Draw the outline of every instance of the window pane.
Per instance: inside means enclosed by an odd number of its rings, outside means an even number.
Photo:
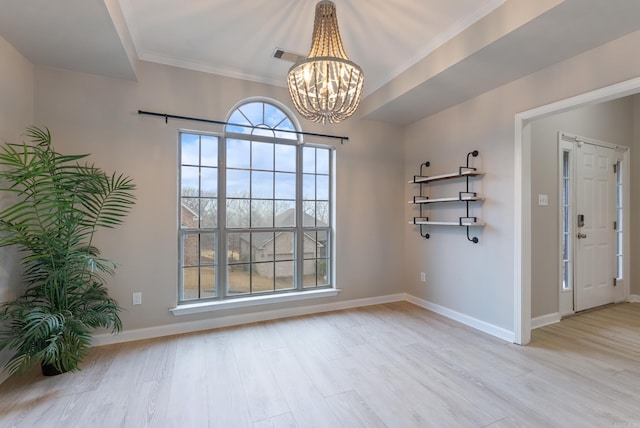
[[[227,197],[238,198],[248,198],[250,195],[250,172],[243,170],[227,170]]]
[[[329,199],[329,177],[325,175],[317,175],[316,178],[316,199],[328,201]]]
[[[286,119],[284,112],[278,108],[272,105],[268,104],[264,104],[264,123],[272,128],[280,127],[281,123]]]
[[[181,210],[180,214],[181,226],[183,228],[199,228],[199,198],[181,198]]]
[[[317,173],[322,174],[329,174],[330,169],[329,156],[330,151],[327,149],[316,149],[316,161]]]
[[[622,225],[623,227],[622,214],[622,209],[618,209],[616,215],[617,229],[618,231],[622,231],[623,230]]]
[[[216,297],[215,284],[215,267],[204,267],[200,269],[201,291],[201,298],[209,298]]]
[[[288,199],[295,200],[296,196],[296,175],[293,173],[275,173],[275,193],[274,197],[277,199]]]
[[[296,258],[294,256],[295,252],[295,234],[292,232],[280,232],[275,235],[275,260],[292,260]]]
[[[622,234],[618,233],[617,236],[617,253],[619,254],[623,254],[623,238]]]
[[[623,187],[620,185],[618,185],[617,188],[616,196],[617,200],[617,203],[619,207],[622,207],[623,205],[622,200],[623,202]]]
[[[569,278],[570,272],[569,268],[570,252],[571,226],[570,219],[570,178],[570,151],[563,151],[562,156],[562,191],[562,238],[562,256],[563,260],[562,267],[562,282],[561,286],[563,290],[568,290],[570,286]]]
[[[316,241],[317,246],[318,258],[327,258],[329,255],[328,247],[329,243],[329,231],[318,231],[317,234],[317,243]]]
[[[216,241],[215,234],[211,233],[204,233],[200,235],[200,256],[199,265],[215,265],[215,249]]]
[[[272,172],[265,172],[253,171],[251,174],[252,178],[252,182],[251,195],[252,198],[266,198],[273,199],[273,178],[274,176]]]
[[[618,256],[617,259],[617,278],[623,278],[623,258],[622,256]]]
[[[316,259],[312,260],[305,260],[303,264],[304,268],[304,287],[306,288],[318,286],[323,285],[328,285],[328,278],[327,263],[326,259]]]
[[[313,227],[316,225],[315,218],[316,207],[316,203],[312,201],[304,201],[303,208],[304,208],[303,225],[305,227]]]
[[[258,125],[264,123],[263,109],[264,103],[262,102],[251,102],[243,105],[239,109],[248,119],[253,125]]]
[[[303,223],[304,227],[314,227],[316,224],[316,203],[312,201],[304,201],[304,214]]]
[[[328,285],[328,276],[327,263],[327,259],[318,259],[316,262],[317,285]]]
[[[317,256],[317,232],[313,231],[311,232],[305,232],[304,243],[304,259],[315,259]]]
[[[295,146],[279,144],[275,146],[275,170],[283,172],[296,172],[296,148]]]
[[[249,245],[250,237],[248,233],[230,233],[227,234],[227,250],[228,264],[234,264],[249,261]]]
[[[296,222],[295,203],[294,201],[288,201],[276,200],[274,205],[275,215],[275,227],[294,227]]]
[[[297,135],[295,133],[291,132],[277,132],[276,130],[275,136],[280,139],[286,139],[293,140],[297,139]],[[295,131],[295,128],[290,119],[285,119],[278,127],[278,129],[282,130]]]
[[[252,276],[252,293],[266,292],[274,291],[274,264],[271,262],[267,263],[257,263],[253,265]]]
[[[272,200],[251,200],[251,227],[273,227],[273,206],[274,204]]]
[[[275,236],[274,232],[259,232],[251,234],[252,239],[251,243],[252,249],[251,254],[252,252],[251,261],[254,262],[258,262],[273,261],[275,256],[274,241]]]
[[[199,165],[199,136],[192,134],[181,134],[181,163],[184,165]]]
[[[199,268],[183,268],[182,272],[183,300],[199,299]]]
[[[329,202],[316,202],[316,226],[329,226]]]
[[[248,228],[250,225],[250,201],[247,199],[229,199],[227,202],[227,209],[226,213],[227,221],[227,227],[232,228]]]
[[[316,199],[316,193],[315,195],[316,187],[316,176],[311,174],[303,174],[303,200],[312,200]]]
[[[239,109],[235,111],[234,111],[229,118],[229,122],[238,124],[239,125],[251,125],[251,123]],[[227,127],[227,131],[230,131],[229,127]],[[234,127],[233,132],[237,132]]]
[[[204,198],[200,200],[200,228],[213,228],[217,227],[217,200],[209,198],[205,199]]]
[[[218,149],[217,145],[218,139],[217,137],[209,136],[202,136],[201,141],[200,155],[201,157],[200,164],[203,166],[216,167],[218,163]]]
[[[246,140],[227,139],[227,168],[250,168],[250,142]]]
[[[228,283],[227,292],[229,295],[248,294],[251,290],[251,284],[250,265],[248,264],[229,265],[228,274]]]
[[[275,262],[275,271],[276,275],[275,280],[275,286],[276,290],[290,289],[294,288],[294,265],[292,261],[286,261],[282,262]]]
[[[273,160],[274,146],[272,143],[252,142],[252,168],[255,169],[269,170],[273,170],[274,165]]]
[[[315,148],[305,147],[303,150],[303,173],[316,173],[316,167]]]
[[[263,127],[265,126],[262,126],[255,128],[252,130],[252,134],[255,135],[269,137],[275,137],[275,134],[273,130],[269,128]]]
[[[217,180],[217,168],[201,168],[201,185],[200,196],[210,197],[217,196],[218,183]]]
[[[199,249],[199,234],[187,234],[183,236],[183,255],[182,266],[197,266],[199,261],[198,255]]]
[[[197,196],[199,191],[199,167],[183,166],[181,168],[181,191],[183,196]]]

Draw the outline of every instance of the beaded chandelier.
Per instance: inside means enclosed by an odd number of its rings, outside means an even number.
[[[364,77],[361,68],[347,57],[343,47],[339,32],[335,5],[332,1],[322,0],[316,6],[311,49],[306,59],[293,65],[290,69],[288,75],[288,88],[295,107],[302,116],[314,122],[331,123],[337,123],[351,116],[357,108],[361,99]]]

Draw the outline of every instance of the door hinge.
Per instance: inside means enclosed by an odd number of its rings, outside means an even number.
[[[614,287],[617,286],[617,278],[613,278],[613,285]]]
[[[613,164],[613,171],[615,175],[617,172],[617,170],[618,164],[616,163],[617,164]]]
[[[617,230],[617,221],[615,221],[614,220],[613,225],[614,230]]]

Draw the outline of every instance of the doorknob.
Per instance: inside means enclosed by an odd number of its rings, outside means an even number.
[[[577,237],[578,239],[587,238],[587,234],[579,233],[578,232]]]

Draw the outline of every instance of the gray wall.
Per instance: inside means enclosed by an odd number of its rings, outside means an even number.
[[[633,97],[626,97],[614,101],[593,105],[534,121],[531,126],[532,186],[532,317],[558,313],[559,286],[558,282],[561,269],[558,238],[560,233],[559,214],[559,182],[560,172],[558,166],[558,132],[565,132],[625,146],[632,146],[634,134],[633,130],[634,106]],[[549,198],[549,206],[538,206],[538,194],[547,194]]]
[[[19,142],[25,127],[32,123],[33,111],[33,66],[19,53],[0,36],[0,141],[5,142]],[[0,248],[0,302],[11,300],[19,294],[20,272],[18,264],[18,256],[14,248]],[[0,192],[0,207],[4,207],[9,197],[5,192]],[[0,355],[0,367],[8,360],[8,353],[5,349]]]
[[[50,126],[56,149],[69,153],[86,152],[93,154],[91,159],[107,170],[117,170],[132,176],[137,184],[137,204],[124,226],[110,233],[101,233],[97,243],[106,257],[115,259],[120,264],[109,290],[126,310],[122,315],[125,330],[129,330],[259,311],[388,295],[402,288],[398,281],[402,274],[402,211],[397,209],[403,203],[398,183],[403,179],[402,129],[392,125],[351,119],[337,126],[324,126],[304,121],[302,130],[348,136],[350,140],[343,145],[335,140],[321,140],[337,146],[337,287],[342,290],[339,297],[175,317],[168,310],[176,305],[178,272],[177,227],[177,134],[179,129],[221,130],[217,127],[190,122],[169,121],[166,125],[162,119],[137,115],[138,109],[223,120],[236,104],[247,97],[265,96],[290,105],[288,91],[282,88],[140,61],[137,67],[139,82],[132,82],[48,68],[35,68],[35,124]],[[142,306],[131,306],[133,291],[143,292]]]
[[[406,130],[405,151],[405,183],[417,170],[420,161],[431,160],[433,172],[449,172],[461,165],[467,152],[477,148],[480,152],[478,163],[487,173],[478,188],[487,198],[478,214],[488,223],[480,235],[480,243],[475,245],[467,242],[463,231],[455,229],[433,229],[431,240],[424,240],[419,236],[415,227],[408,226],[405,231],[405,285],[408,293],[482,322],[511,331],[514,327],[514,198],[515,186],[514,161],[515,115],[530,110],[639,76],[640,58],[627,55],[640,41],[640,32],[636,32],[493,90],[408,126]],[[415,215],[414,207],[405,204],[405,222]],[[416,192],[412,185],[405,184],[406,199]],[[418,276],[421,271],[427,272],[427,283],[421,283]],[[546,305],[536,304],[536,311],[541,313],[547,310]],[[557,296],[550,306],[556,307]]]

